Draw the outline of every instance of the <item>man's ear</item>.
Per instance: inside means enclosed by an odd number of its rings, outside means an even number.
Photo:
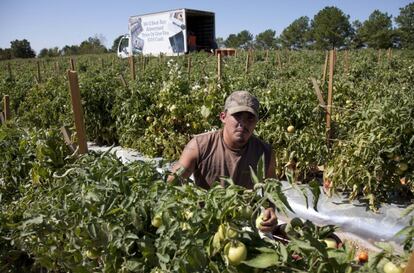
[[[221,121],[223,122],[221,123],[225,123],[226,114],[228,113],[225,112],[221,112],[219,116]]]

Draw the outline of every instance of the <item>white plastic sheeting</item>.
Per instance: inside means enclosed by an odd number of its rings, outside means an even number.
[[[288,182],[282,182],[290,205],[295,212],[288,214],[289,218],[294,217],[298,217],[309,220],[319,225],[333,225],[337,226],[342,230],[356,235],[361,238],[370,242],[391,241],[401,245],[403,239],[395,236],[400,230],[409,225],[409,221],[412,216],[412,214],[402,218],[402,214],[405,208],[394,204],[383,204],[377,212],[370,211],[367,205],[358,201],[349,202],[344,195],[335,195],[331,198],[322,193],[319,198],[317,206],[317,211],[313,209],[312,204],[313,199],[309,189],[308,191],[309,207],[307,207],[305,199],[298,187],[307,187],[303,186],[292,187]]]

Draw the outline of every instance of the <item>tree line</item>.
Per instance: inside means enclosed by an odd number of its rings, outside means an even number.
[[[246,29],[236,34],[231,34],[226,38],[216,38],[219,47],[270,49],[274,48],[303,49],[321,49],[348,48],[352,49],[367,48],[381,49],[386,48],[395,48],[414,49],[414,2],[400,9],[399,15],[394,18],[397,27],[393,27],[393,16],[375,9],[363,23],[358,20],[350,22],[350,17],[337,7],[326,7],[318,12],[312,19],[306,16],[298,18],[285,28],[280,35],[276,37],[276,31],[268,29],[255,36]],[[37,57],[52,57],[64,55],[90,54],[112,52],[116,51],[121,35],[114,40],[112,47],[108,49],[104,46],[101,38],[96,37],[90,37],[79,45],[65,46],[61,49],[57,47],[41,50]],[[15,58],[31,58],[37,56],[30,46],[30,42],[25,39],[12,41],[10,48],[0,49],[0,60]]]
[[[323,49],[346,48],[354,49],[363,48],[372,48],[376,49],[393,48],[401,48],[414,49],[414,2],[400,9],[400,14],[394,18],[397,27],[393,28],[393,23],[392,16],[375,9],[364,22],[356,20],[351,23],[349,20],[349,16],[337,7],[326,7],[318,12],[311,21],[307,16],[303,16],[293,21],[290,25],[286,27],[277,38],[276,31],[269,29],[254,36],[248,30],[244,30],[236,34],[231,34],[225,39],[218,38],[217,43],[222,47],[245,48],[257,48],[261,49],[276,48],[303,49]]]

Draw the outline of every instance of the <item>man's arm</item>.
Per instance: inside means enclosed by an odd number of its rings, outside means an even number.
[[[174,174],[176,174],[185,179],[189,178],[194,171],[195,169],[196,159],[197,161],[199,151],[198,150],[198,146],[195,140],[196,139],[192,139],[186,146],[184,149],[178,162],[172,167],[171,172],[172,174],[168,176],[167,181],[171,183],[174,179],[175,178]]]

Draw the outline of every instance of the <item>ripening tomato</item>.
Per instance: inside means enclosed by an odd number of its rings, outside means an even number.
[[[364,263],[368,261],[368,253],[365,251],[361,251],[358,255],[358,260],[360,263]]]

